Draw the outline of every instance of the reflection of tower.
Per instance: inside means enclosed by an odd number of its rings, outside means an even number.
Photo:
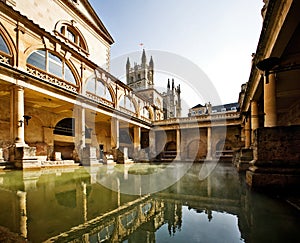
[[[164,215],[165,215],[165,220],[168,224],[168,228],[169,232],[170,235],[175,234],[177,229],[180,230],[181,230],[182,222],[182,205],[180,204],[168,202],[169,203],[166,203]]]
[[[143,51],[141,61],[141,65],[138,65],[136,62],[132,68],[131,65],[129,58],[127,59],[126,68],[126,81],[128,86],[134,90],[141,90],[145,89],[152,88],[154,84],[154,78],[153,80],[154,72],[154,63],[152,57],[152,55],[149,64],[147,64],[147,59],[146,54],[144,49]]]

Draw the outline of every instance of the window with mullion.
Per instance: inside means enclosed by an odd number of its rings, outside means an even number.
[[[64,79],[69,82],[76,85],[76,81],[74,76],[70,68],[67,64],[67,63],[64,62]]]
[[[48,72],[61,78],[63,78],[63,65],[62,60],[58,57],[52,54],[53,53],[48,53]]]

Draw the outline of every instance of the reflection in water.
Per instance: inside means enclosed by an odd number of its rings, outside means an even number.
[[[124,174],[120,173],[125,168],[120,165],[110,169],[106,166],[91,168],[83,168],[54,170],[1,172],[0,177],[0,225],[16,233],[32,242],[186,242],[294,242],[298,241],[300,234],[299,212],[295,210],[283,202],[249,191],[239,176],[230,165],[219,164],[210,176],[204,180],[199,180],[199,173],[202,168],[203,164],[194,164],[178,182],[164,190],[153,194],[137,195],[122,194],[120,189],[125,180],[131,180],[132,175],[136,175],[141,172],[136,168],[143,168],[142,173],[151,173],[160,169],[162,165],[144,165],[125,169]],[[115,192],[97,182],[107,174],[122,176],[111,180]]]

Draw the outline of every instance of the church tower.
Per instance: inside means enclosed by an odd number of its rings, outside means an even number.
[[[180,93],[181,95],[180,84],[176,88],[175,85],[174,79],[168,79],[167,88],[167,92],[161,93],[155,89],[154,84],[154,63],[152,55],[148,64],[145,50],[143,49],[141,60],[140,64],[135,63],[132,66],[128,57],[126,64],[126,81],[128,86],[134,90],[134,92],[140,95],[149,101],[151,108],[152,106],[154,116],[158,118],[156,120],[164,119],[168,119],[177,117],[181,117],[181,100]],[[158,116],[155,114],[159,114]]]
[[[148,65],[147,60],[146,54],[144,48],[143,51],[141,59],[141,63],[139,66],[136,62],[132,68],[131,65],[129,58],[127,59],[126,68],[126,81],[128,86],[134,90],[138,91],[139,90],[143,90],[151,88],[153,88],[154,84],[153,76],[154,72],[154,64],[152,56]]]

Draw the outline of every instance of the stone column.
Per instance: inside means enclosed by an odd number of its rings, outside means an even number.
[[[248,116],[245,121],[245,130],[244,128],[245,132],[245,148],[249,148],[251,144],[251,124],[250,119]]]
[[[111,148],[114,149],[118,149],[119,147],[119,120],[116,118],[111,118]]]
[[[207,129],[207,155],[206,159],[208,160],[212,160],[212,156],[211,143],[211,135],[212,129],[213,128],[209,127]]]
[[[254,141],[254,132],[259,126],[258,108],[258,106],[257,101],[252,100],[251,103],[251,128],[252,134],[251,132],[252,144]]]
[[[273,127],[277,125],[277,115],[276,96],[276,81],[275,74],[270,74],[269,77],[269,81],[268,83],[264,82],[264,111],[265,115],[264,126],[267,127]]]
[[[141,148],[141,141],[140,143],[141,137],[141,128],[137,126],[134,126],[134,153],[136,156],[139,152]]]
[[[23,87],[18,86],[17,85],[15,89],[14,102],[14,110],[15,114],[14,127],[16,127],[15,142],[16,147],[23,147],[27,146],[25,142],[25,134],[24,107],[24,91]]]
[[[11,142],[15,143],[16,134],[16,130],[17,126],[16,122],[15,105],[15,87],[12,87],[10,93],[11,97],[10,95],[10,136]]]
[[[82,140],[81,146],[83,149],[86,145],[86,140],[85,135],[86,131],[85,130],[86,126],[85,115],[85,108],[82,107],[80,111],[82,112],[80,112],[80,116],[81,120],[80,121],[81,125],[80,123],[81,127],[81,142]]]
[[[149,157],[150,160],[156,157],[157,153],[156,155],[156,136],[155,131],[151,129],[149,132],[149,155],[150,159]]]
[[[86,146],[85,135],[85,108],[78,106],[76,107],[75,108],[74,114],[75,122],[75,135],[76,147],[81,150]]]
[[[177,129],[176,132],[176,146],[177,154],[176,158],[177,160],[181,160],[181,133],[180,129]]]

